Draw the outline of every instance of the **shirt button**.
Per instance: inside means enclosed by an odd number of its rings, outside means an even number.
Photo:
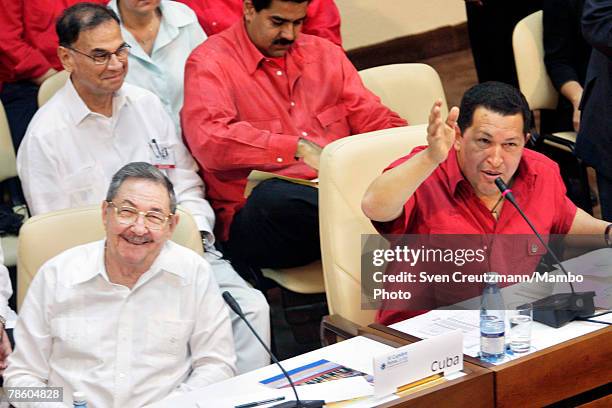
[[[212,23],[213,26],[216,26],[217,24],[216,20],[215,22],[214,20]]]
[[[301,134],[301,135],[305,137],[309,135],[308,134],[306,131],[302,131]]]
[[[296,103],[293,101],[291,101],[290,104],[292,107],[295,107]]]
[[[282,76],[283,74],[284,73],[280,70],[277,70],[276,73],[277,76]]]
[[[280,157],[279,157],[275,160],[279,163],[283,162],[283,159]]]
[[[125,378],[126,375],[124,373],[120,373],[119,376],[119,378]]]

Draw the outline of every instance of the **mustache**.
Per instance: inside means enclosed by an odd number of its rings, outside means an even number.
[[[294,40],[289,40],[284,38],[280,38],[273,41],[273,45],[284,45],[282,46],[288,45],[292,45],[294,42]]]

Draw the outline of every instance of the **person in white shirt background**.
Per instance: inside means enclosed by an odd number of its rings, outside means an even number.
[[[107,6],[115,11],[121,20],[121,29],[124,40],[131,46],[129,58],[129,68],[125,81],[149,90],[157,95],[174,122],[177,130],[177,134],[181,135],[179,114],[183,104],[184,76],[185,63],[192,50],[205,41],[207,37],[200,25],[194,12],[187,6],[179,2],[166,0],[153,0],[146,2],[138,0],[111,0]]]
[[[65,10],[57,25],[60,46],[58,52],[63,66],[70,74],[70,80],[37,112],[29,126],[17,156],[17,168],[31,215],[98,203],[105,197],[105,190],[113,174],[126,163],[137,161],[150,162],[165,172],[175,187],[178,203],[192,214],[205,239],[205,258],[211,265],[214,276],[222,290],[228,290],[241,305],[247,317],[264,340],[270,341],[269,307],[264,296],[245,282],[214,247],[214,212],[204,197],[204,185],[197,172],[198,166],[176,133],[174,123],[166,112],[158,97],[149,91],[124,82],[128,66],[129,45],[122,38],[118,16],[108,7],[89,3],[79,3]],[[235,313],[231,312],[237,358],[237,370],[241,373],[267,365],[269,360],[245,325]]]
[[[8,270],[4,263],[4,256],[2,247],[0,244],[0,325],[3,327],[0,327],[0,375],[6,367],[6,358],[12,351],[12,349],[6,329],[7,320],[14,319],[14,312],[9,308],[8,301],[12,294],[12,287]]]
[[[143,162],[127,164],[114,175],[102,206],[102,217],[107,239],[71,248],[45,263],[34,277],[22,307],[15,331],[16,350],[9,357],[4,379],[6,387],[63,387],[63,403],[39,405],[47,408],[72,403],[72,392],[84,392],[90,408],[139,407],[231,377],[235,374],[235,358],[229,313],[211,273],[210,265],[194,252],[169,240],[179,221],[172,184],[155,166]],[[13,403],[17,407],[36,407],[38,403]]]

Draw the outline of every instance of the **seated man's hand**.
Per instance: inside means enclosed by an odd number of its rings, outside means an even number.
[[[321,152],[322,151],[322,147],[313,142],[306,139],[300,138],[298,142],[297,149],[295,156],[297,158],[303,158],[305,164],[314,169],[318,171]]]
[[[7,358],[12,352],[12,348],[10,343],[9,338],[4,328],[2,328],[0,344],[0,375],[6,369],[7,365]]]
[[[451,109],[445,123],[442,119],[441,111],[442,101],[437,99],[432,108],[429,117],[429,123],[427,129],[427,139],[429,147],[426,151],[431,160],[438,164],[443,162],[447,157],[450,150],[454,143],[457,126],[457,121],[459,113],[459,108],[455,107]]]

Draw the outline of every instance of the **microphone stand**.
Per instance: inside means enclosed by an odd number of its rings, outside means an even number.
[[[537,301],[533,303],[533,318],[537,321],[552,327],[558,328],[579,317],[586,317],[592,315],[595,309],[593,299],[595,295],[594,291],[584,292],[575,292],[572,282],[568,282],[572,293],[564,293],[552,295]],[[494,180],[496,185],[506,199],[514,206],[521,216],[527,223],[538,239],[544,246],[548,252],[553,258],[565,275],[569,278],[569,273],[554,252],[544,240],[535,227],[517,203],[511,190],[502,179],[499,177]]]
[[[282,366],[276,357],[257,333],[244,315],[241,308],[237,302],[228,291],[223,291],[222,296],[223,298],[228,305],[246,324],[249,329],[255,336],[259,342],[270,356],[272,360],[280,369],[288,381],[294,393],[296,400],[294,401],[288,401],[275,405],[269,408],[322,408],[325,402],[322,400],[300,400],[295,386],[291,378]]]

